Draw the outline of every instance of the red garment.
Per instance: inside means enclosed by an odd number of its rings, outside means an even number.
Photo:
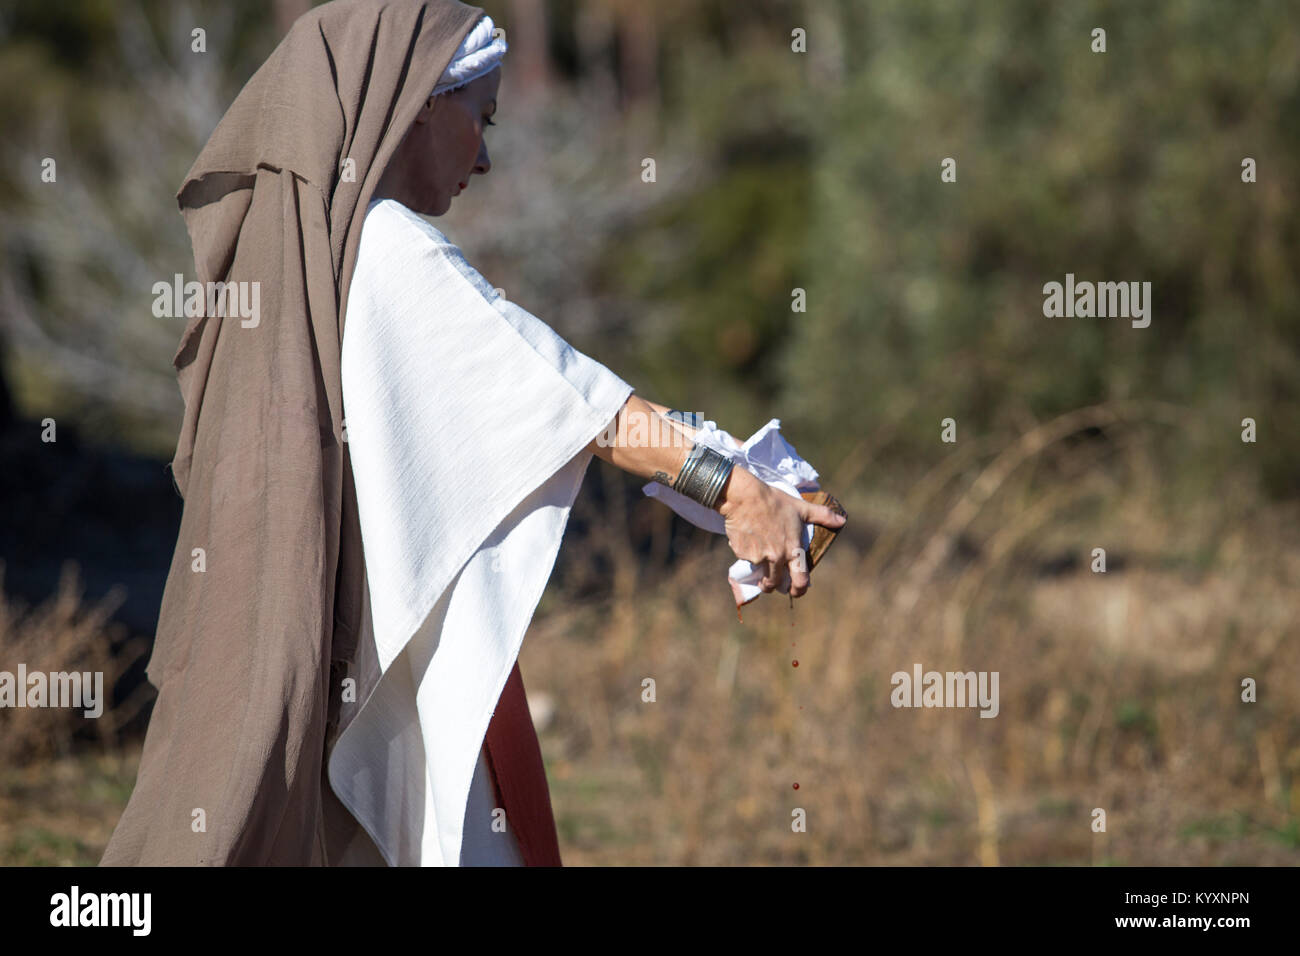
[[[530,713],[517,660],[508,678],[488,727],[485,740],[489,771],[497,794],[506,815],[507,826],[513,827],[526,866],[561,866],[558,839],[540,747]]]

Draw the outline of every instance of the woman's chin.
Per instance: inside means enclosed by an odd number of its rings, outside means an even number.
[[[450,209],[451,196],[444,194],[427,199],[422,202],[411,202],[408,206],[411,210],[421,215],[435,217],[443,215]]]

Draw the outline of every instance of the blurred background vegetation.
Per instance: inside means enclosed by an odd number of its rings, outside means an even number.
[[[1300,11],[1292,2],[1012,3],[505,0],[484,6],[509,37],[490,173],[438,223],[491,282],[656,401],[702,412],[742,439],[773,416],[853,517],[800,603],[767,596],[733,620],[726,543],[684,526],[618,471],[594,461],[521,661],[541,732],[568,863],[1292,863],[1300,862],[1300,670],[1295,639],[1300,600],[1300,216]],[[91,733],[51,712],[21,735],[0,711],[0,862],[95,862],[129,793],[143,719],[141,668],[180,513],[166,473],[182,411],[170,363],[182,326],[152,315],[152,284],[194,269],[173,194],[222,112],[307,2],[17,1],[0,10],[0,432],[5,612],[0,617],[0,670],[112,650],[120,700],[112,723]],[[920,661],[934,670],[999,670],[1002,715],[892,709],[888,675]],[[1042,285],[1072,272],[1078,280],[1152,282],[1151,327],[1114,319],[1044,318]],[[809,833],[789,832],[793,806],[809,810]],[[1241,679],[1259,681],[1259,703],[1240,702]],[[58,446],[39,441],[43,418],[58,421]],[[640,702],[644,676],[658,679],[659,703]],[[1108,833],[1091,832],[1092,808],[1108,809]],[[1088,570],[1096,547],[1108,551],[1106,575]],[[1241,182],[1243,158],[1257,161],[1258,182]],[[940,441],[942,419],[956,420],[957,443]],[[57,160],[57,182],[41,182],[43,158]],[[1091,52],[1093,28],[1106,29],[1106,53]],[[191,52],[193,28],[205,29],[207,53]],[[806,31],[807,53],[791,52],[792,30]],[[958,181],[940,182],[940,162],[951,157]],[[1240,440],[1245,417],[1257,422],[1258,442]],[[791,311],[793,289],[806,290],[807,311]]]

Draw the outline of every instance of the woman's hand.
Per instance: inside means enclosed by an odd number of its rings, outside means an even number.
[[[767,563],[760,585],[765,592],[774,592],[788,569],[791,579],[790,596],[800,597],[810,587],[810,571],[802,541],[804,525],[810,522],[838,531],[847,519],[825,506],[814,504],[771,487],[738,464],[733,469],[723,490],[722,502],[718,509],[724,518],[728,541],[735,555],[758,566]]]
[[[775,591],[789,570],[792,597],[802,596],[810,585],[810,570],[802,542],[803,528],[809,521],[837,531],[844,526],[845,518],[823,505],[816,505],[771,487],[742,466],[734,466],[714,506],[723,517],[728,541],[737,557],[759,566],[767,562],[761,586],[765,592]],[[671,487],[685,463],[696,429],[663,417],[670,409],[631,394],[607,429],[586,447],[596,456],[639,477],[653,479]],[[737,448],[744,445],[732,436]],[[649,422],[653,427],[641,428]]]

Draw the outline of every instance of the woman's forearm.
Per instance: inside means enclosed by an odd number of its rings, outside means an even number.
[[[669,419],[669,421],[681,430],[687,438],[691,440],[688,445],[692,442],[697,429],[677,419]],[[642,400],[653,409],[661,416],[665,416],[672,410],[665,406],[646,400]],[[729,436],[737,448],[743,448],[743,442],[737,439],[733,436]]]
[[[586,447],[598,457],[635,475],[670,485],[677,477],[691,449],[695,429],[664,416],[669,408],[645,400],[632,394],[609,426]]]

